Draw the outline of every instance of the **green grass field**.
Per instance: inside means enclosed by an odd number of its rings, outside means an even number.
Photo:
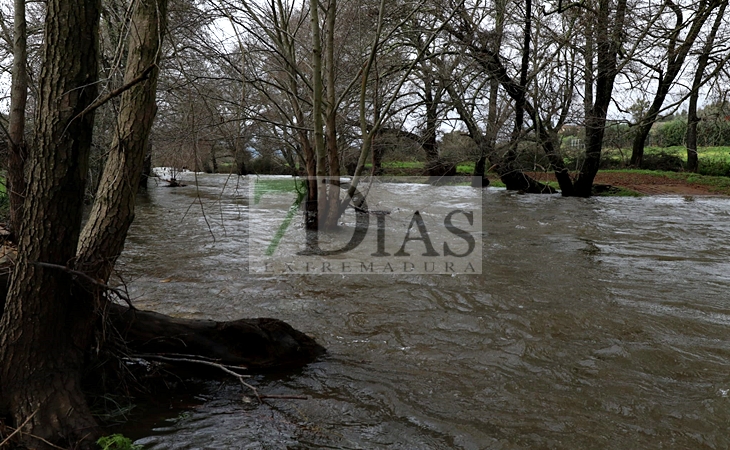
[[[730,176],[730,146],[722,147],[703,147],[698,149],[698,154],[700,166],[700,174],[716,176]],[[686,163],[687,157],[686,147],[682,146],[672,147],[646,147],[645,152],[645,159],[673,157],[678,162],[677,168]],[[631,149],[622,149],[608,148],[603,151],[602,158],[613,162],[618,167],[627,165],[631,155]],[[418,161],[389,161],[383,163],[383,168],[391,174],[395,175],[400,170],[423,169],[425,163]],[[457,175],[470,175],[474,172],[475,163],[466,161],[457,164]]]
[[[721,147],[704,147],[698,148],[699,172],[704,175],[725,176],[730,176],[730,146],[725,146]],[[662,167],[668,164],[672,166],[677,166],[678,169],[686,163],[687,159],[687,151],[685,146],[675,146],[673,147],[645,147],[644,160],[653,164],[659,169],[669,167]],[[604,149],[602,159],[607,160],[618,166],[627,165],[631,154],[631,149]],[[676,160],[677,164],[671,162]]]

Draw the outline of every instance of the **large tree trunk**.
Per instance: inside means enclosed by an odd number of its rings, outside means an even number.
[[[0,322],[0,377],[2,381],[2,398],[17,426],[32,416],[24,428],[23,439],[30,448],[47,447],[31,434],[56,443],[83,441],[83,445],[89,445],[99,433],[80,388],[80,372],[94,331],[86,325],[94,306],[71,298],[72,279],[66,273],[38,266],[36,261],[61,265],[73,264],[81,226],[83,201],[93,124],[93,113],[83,113],[96,97],[99,1],[48,0],[35,147],[30,151],[27,189],[18,242],[19,254],[4,312]]]
[[[586,132],[586,157],[581,171],[574,185],[574,195],[584,197],[591,197],[594,180],[599,168],[608,109],[611,100],[615,78],[618,72],[617,65],[617,56],[622,40],[627,0],[618,0],[612,25],[610,19],[611,0],[601,0],[598,13],[598,19],[595,25],[595,38],[597,42],[597,66],[595,100],[591,108],[587,111],[585,128]]]

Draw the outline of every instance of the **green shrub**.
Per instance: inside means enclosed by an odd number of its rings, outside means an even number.
[[[9,212],[10,206],[9,201],[9,197],[6,192],[2,191],[4,192],[0,192],[0,222],[5,222],[6,224],[9,219]]]
[[[700,121],[698,125],[697,134],[698,146],[702,147],[725,146],[730,145],[730,122],[723,117],[721,118],[705,118]],[[687,128],[687,123],[685,119],[679,119],[663,123],[658,123],[651,132],[649,140],[655,145],[661,147],[681,146],[685,144]]]
[[[723,176],[730,177],[730,161],[722,159],[711,158],[707,159],[700,159],[699,164],[699,173],[703,175],[718,176]]]
[[[730,145],[730,121],[725,120],[723,118],[707,120],[707,119],[700,121],[698,125],[698,146],[725,146]]]
[[[647,170],[670,171],[680,171],[684,170],[684,160],[679,156],[675,154],[663,151],[655,153],[645,153],[642,160],[641,168]]]
[[[120,434],[114,434],[102,437],[97,440],[97,444],[101,447],[102,450],[142,450],[142,446],[138,445],[134,445],[130,439]]]
[[[653,140],[657,146],[664,147],[668,147],[684,145],[687,129],[687,122],[684,120],[674,120],[666,123],[659,123],[651,132]]]

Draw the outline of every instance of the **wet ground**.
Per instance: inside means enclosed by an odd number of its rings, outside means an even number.
[[[635,173],[625,172],[608,172],[600,171],[595,178],[595,183],[624,188],[645,195],[675,195],[688,196],[727,195],[727,191],[719,188],[682,179],[669,177],[658,174]],[[555,181],[554,175],[550,173],[534,173],[533,176],[540,181]]]

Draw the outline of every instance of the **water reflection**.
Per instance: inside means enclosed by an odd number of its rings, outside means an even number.
[[[272,400],[269,405],[254,408],[240,403],[240,390],[233,382],[213,388],[202,405],[171,421],[159,423],[138,442],[153,448],[509,448],[727,448],[730,444],[730,354],[728,289],[730,285],[729,236],[730,199],[695,197],[691,202],[679,197],[566,199],[555,196],[522,196],[488,188],[483,194],[484,266],[481,276],[248,276],[246,272],[246,191],[238,180],[204,174],[196,186],[174,189],[153,186],[141,202],[120,267],[139,306],[178,316],[220,319],[260,316],[278,317],[315,337],[331,351],[328,357],[287,378],[260,377],[255,380],[262,392],[308,394],[309,401]]]

